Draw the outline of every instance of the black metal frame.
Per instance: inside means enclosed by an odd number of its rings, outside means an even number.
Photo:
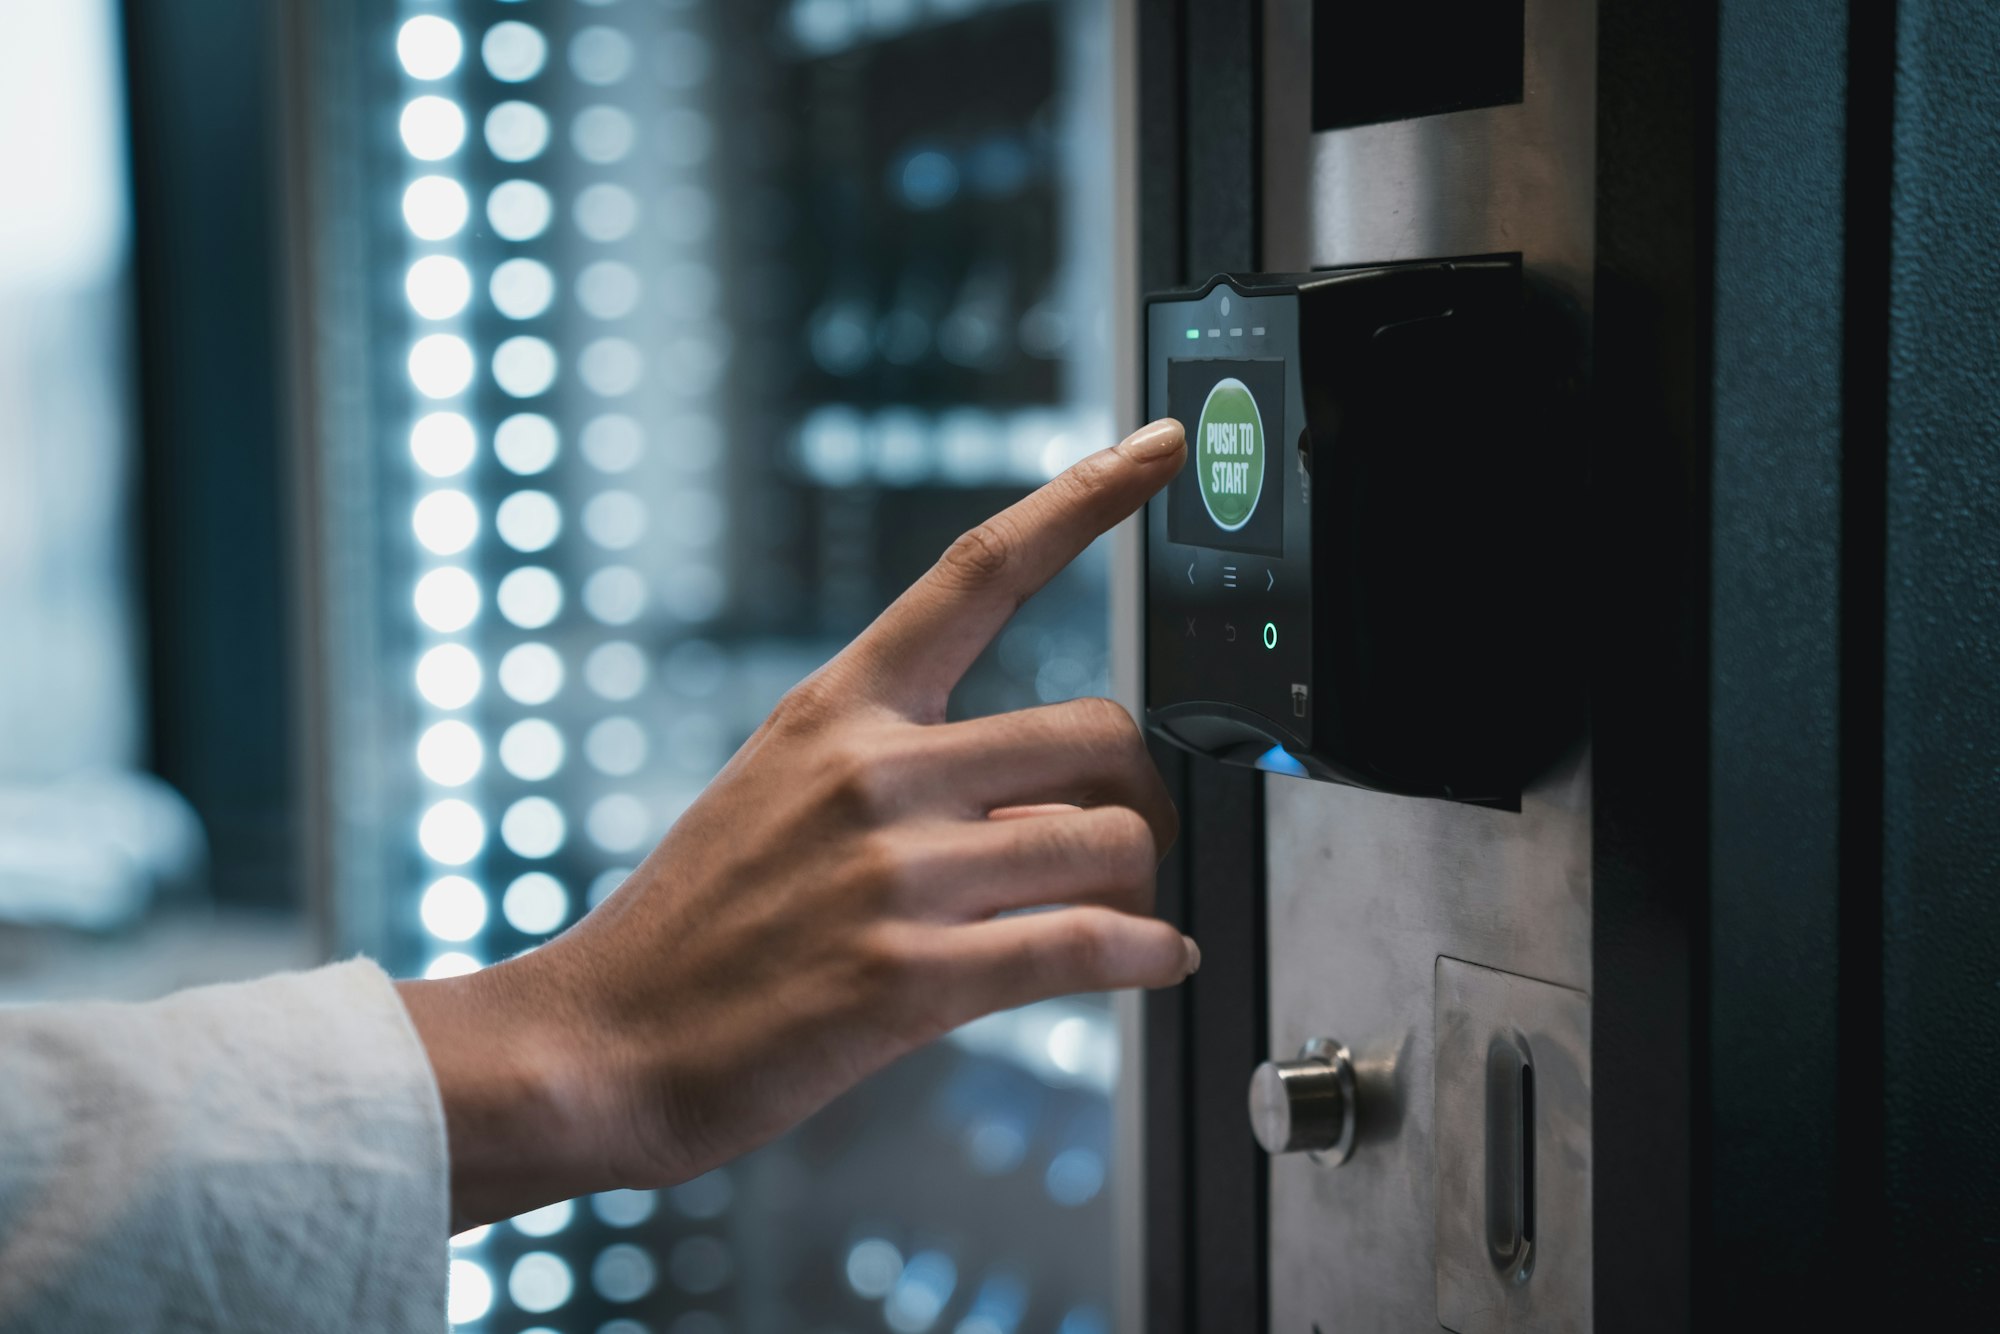
[[[1148,997],[1145,1030],[1147,1328],[1160,1334],[1264,1328],[1267,1309],[1268,1165],[1246,1129],[1243,1100],[1248,1074],[1268,1046],[1262,785],[1259,774],[1197,758],[1156,742],[1153,750],[1184,817],[1183,837],[1161,872],[1160,909],[1195,937],[1203,950],[1202,970],[1186,987]],[[1147,291],[1184,286],[1221,271],[1258,271],[1261,219],[1241,202],[1259,198],[1261,6],[1256,0],[1146,0],[1139,10],[1141,286]]]

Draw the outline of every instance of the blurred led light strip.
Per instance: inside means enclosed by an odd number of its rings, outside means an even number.
[[[533,321],[547,314],[555,302],[557,282],[547,263],[523,252],[547,234],[556,209],[547,187],[515,173],[543,157],[553,137],[548,109],[512,91],[540,75],[548,64],[549,44],[542,30],[491,5],[477,43],[478,61],[506,95],[490,108],[482,126],[483,147],[502,178],[484,197],[487,229],[510,250],[488,276],[485,292],[496,314],[511,322]],[[522,708],[539,709],[561,693],[566,667],[557,648],[536,635],[554,625],[565,605],[564,586],[546,554],[563,531],[563,514],[554,494],[535,482],[501,497],[493,512],[494,533],[506,549],[524,558],[497,581],[494,604],[503,622],[531,636],[509,644],[497,661],[500,693]],[[536,400],[556,389],[563,366],[555,347],[542,337],[520,334],[499,338],[490,365],[498,391],[521,404],[495,425],[492,438],[494,457],[509,476],[533,478],[549,470],[560,454],[561,430]],[[545,717],[517,717],[500,734],[496,752],[502,769],[524,784],[539,784],[556,775],[566,759],[563,733]],[[499,838],[514,855],[536,863],[560,853],[569,831],[562,807],[538,791],[514,799],[499,818]],[[499,900],[501,914],[514,929],[532,936],[545,936],[567,924],[571,900],[560,879],[536,868],[516,875]],[[516,1306],[539,1313],[566,1301],[574,1280],[561,1258],[540,1253],[518,1259],[507,1289]]]
[[[411,254],[403,288],[414,331],[407,366],[415,407],[410,446],[420,491],[411,517],[419,568],[414,608],[427,633],[415,680],[426,709],[414,755],[426,789],[417,837],[429,867],[417,906],[435,977],[473,970],[487,961],[483,942],[496,917],[529,938],[550,935],[626,877],[626,865],[604,866],[574,899],[550,860],[631,862],[726,757],[711,718],[682,719],[668,789],[635,793],[650,750],[642,721],[618,712],[646,692],[652,654],[644,628],[696,634],[723,609],[726,588],[718,553],[728,525],[717,477],[723,460],[715,400],[730,351],[714,260],[717,208],[704,176],[714,145],[713,125],[697,99],[710,78],[711,50],[688,6],[628,15],[585,8],[547,34],[504,0],[465,4],[411,2],[394,36],[404,95],[397,124],[411,173],[401,203]],[[479,1323],[505,1304],[536,1317],[566,1308],[584,1280],[607,1303],[639,1302],[662,1278],[651,1252],[619,1240],[574,1263],[557,1251],[579,1205],[563,1201],[509,1221],[531,1245],[500,1273],[481,1258],[490,1228],[455,1237],[448,1313],[454,1324]],[[562,696],[580,617],[563,617],[567,577],[578,579],[576,606],[599,631],[566,702],[584,714],[579,770],[555,721],[536,715]],[[489,441],[508,493],[476,499],[464,482],[483,438],[469,405],[492,391],[511,407],[495,412]],[[670,1268],[683,1288],[689,1273],[725,1278],[734,1263],[719,1237],[689,1236],[676,1244]],[[603,1227],[635,1228],[657,1208],[652,1192],[615,1191],[587,1202]],[[648,542],[648,505],[624,476],[648,465],[665,469],[674,507]],[[477,868],[490,865],[489,835],[529,866],[491,899]],[[482,588],[469,555],[482,537],[482,513],[509,564]],[[500,87],[483,120],[469,125],[457,86],[487,76]],[[481,227],[502,249],[489,274],[469,271],[463,238]],[[585,785],[581,841],[543,784]],[[470,335],[474,303],[482,299],[520,334]],[[647,151],[644,201],[625,182],[642,133]],[[644,31],[648,78],[634,81],[637,46],[614,18]],[[573,426],[579,464],[547,484]],[[551,260],[576,253],[562,310]],[[560,545],[566,495],[577,495],[578,533]],[[704,1198],[728,1191],[720,1175],[674,1192]],[[572,112],[553,82],[566,67],[579,94]],[[469,711],[476,706],[497,738],[490,749]],[[562,210],[549,186],[576,179]],[[532,329],[560,328],[564,353]],[[660,428],[649,462],[648,425]],[[649,351],[663,373],[648,379]]]
[[[907,405],[865,410],[839,403],[814,407],[800,423],[794,443],[794,460],[815,483],[835,487],[871,484],[895,488],[944,484],[965,487],[1042,485],[1079,460],[1098,442],[1110,440],[1111,420],[1101,412],[1041,407],[999,411],[973,406],[956,407],[934,414]]]
[[[727,588],[719,555],[729,518],[718,480],[723,454],[715,401],[731,349],[713,256],[719,211],[707,179],[715,144],[714,125],[700,101],[714,62],[695,6],[664,6],[645,14],[579,15],[564,53],[580,102],[567,127],[580,185],[569,204],[580,247],[572,287],[577,333],[578,456],[602,486],[578,506],[582,541],[570,549],[596,566],[579,576],[579,605],[603,635],[580,664],[590,700],[603,708],[582,734],[581,756],[598,786],[582,816],[582,831],[593,854],[613,861],[591,879],[585,898],[591,906],[603,898],[726,757],[699,716],[679,717],[664,777],[642,794],[636,791],[655,749],[643,718],[618,711],[645,691],[651,671],[645,641],[697,634],[724,609]],[[658,524],[642,492],[625,479],[645,466],[664,502]],[[644,79],[629,78],[640,65],[632,35],[606,21],[615,18],[638,26],[647,50]],[[651,186],[642,200],[627,184],[634,179]],[[629,162],[643,143],[645,163],[636,173]]]
[[[415,746],[415,762],[429,787],[417,830],[419,846],[436,871],[418,906],[425,929],[440,942],[464,947],[437,952],[425,970],[432,977],[470,972],[482,963],[468,948],[484,928],[489,909],[484,889],[462,871],[478,859],[488,838],[486,815],[468,794],[486,759],[483,737],[460,716],[480,694],[484,666],[464,638],[481,613],[484,592],[464,560],[479,535],[480,515],[470,495],[456,482],[473,463],[478,438],[465,408],[478,374],[478,357],[464,330],[473,281],[456,243],[468,224],[471,205],[460,170],[469,134],[464,107],[453,97],[466,46],[460,27],[440,13],[419,13],[400,23],[394,38],[406,96],[397,119],[400,139],[412,172],[400,201],[412,256],[402,285],[414,331],[406,363],[415,408],[409,443],[420,491],[410,519],[420,573],[412,593],[415,615],[433,638],[417,661],[416,688],[431,711]]]
[[[577,9],[562,52],[577,100],[566,135],[577,186],[568,202],[577,263],[570,281],[576,380],[569,387],[577,428],[578,540],[568,544],[579,582],[579,607],[596,629],[596,641],[582,658],[577,706],[591,710],[581,735],[578,785],[590,784],[575,861],[600,858],[579,908],[599,903],[728,756],[714,720],[679,709],[638,709],[661,643],[698,633],[723,610],[727,591],[719,555],[729,518],[717,480],[724,456],[716,403],[730,348],[713,256],[719,210],[708,180],[715,128],[699,101],[714,63],[698,5]],[[728,1282],[736,1263],[722,1237],[697,1233],[679,1237],[660,1261],[643,1245],[616,1239],[575,1263],[598,1299],[614,1306],[645,1301],[670,1275],[678,1299],[655,1313],[679,1310],[674,1329],[722,1328],[718,1318],[699,1309]],[[569,1277],[551,1250],[523,1256],[509,1276],[509,1293],[518,1307],[539,1314],[566,1296]],[[645,1223],[659,1205],[654,1192],[616,1191],[592,1196],[587,1206],[598,1225],[621,1229]],[[729,1206],[730,1182],[720,1171],[669,1192],[683,1218],[707,1221]],[[677,714],[666,766],[654,763],[647,721]],[[573,1208],[513,1220],[517,1232],[552,1234],[568,1224]],[[649,1327],[621,1317],[596,1326],[597,1334],[644,1334]],[[659,523],[649,510],[650,495],[663,497]],[[674,775],[634,790],[663,767]]]
[[[871,3],[867,0],[791,0],[787,21],[792,40],[801,52],[821,57],[871,42],[890,40],[917,27],[951,21],[983,9],[997,8],[1023,0],[934,0],[927,8],[914,3]]]
[[[415,762],[429,788],[417,829],[418,842],[434,872],[417,905],[423,926],[439,942],[469,946],[485,927],[489,907],[483,887],[462,872],[478,860],[487,840],[486,816],[464,793],[483,767],[485,745],[478,731],[460,716],[479,696],[485,669],[464,638],[480,614],[483,590],[462,559],[473,546],[481,526],[476,505],[459,483],[477,454],[477,432],[465,409],[477,375],[477,359],[462,322],[472,296],[472,277],[455,243],[470,221],[470,199],[458,169],[468,135],[465,112],[451,96],[466,51],[461,29],[439,13],[408,17],[395,32],[395,46],[406,95],[398,119],[399,136],[413,172],[400,201],[412,256],[402,284],[414,330],[406,366],[414,398],[409,447],[420,493],[410,518],[419,570],[412,597],[416,618],[432,637],[415,665],[415,687],[430,711],[415,746]],[[448,1317],[456,1325],[485,1317],[495,1299],[492,1275],[477,1259],[454,1255],[448,1270]],[[425,971],[432,978],[477,970],[482,961],[465,947],[435,953]],[[453,1240],[455,1249],[475,1248],[489,1232],[482,1227]]]

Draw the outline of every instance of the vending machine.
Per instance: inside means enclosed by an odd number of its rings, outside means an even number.
[[[1185,821],[1159,900],[1204,949],[1189,987],[1149,997],[1143,1057],[1148,1328],[1161,1334],[1698,1330],[1986,1319],[1995,1291],[1994,957],[1993,572],[1991,126],[2000,29],[1990,5],[1612,3],[1608,0],[1207,0],[1141,5],[1136,59],[1141,361],[1133,415],[1175,415],[1189,430],[1189,464],[1128,535],[1130,605],[1113,642]]]
[[[1146,218],[1143,394],[1146,416],[1175,415],[1189,430],[1189,463],[1134,534],[1143,597],[1126,639],[1140,663],[1136,705],[1180,784],[1189,836],[1168,897],[1207,951],[1187,997],[1153,1003],[1148,1040],[1149,1187],[1177,1206],[1150,1238],[1154,1329],[1568,1331],[1649,1328],[1608,1318],[1602,1290],[1625,1241],[1604,1208],[1603,1154],[1672,1105],[1673,1059],[1608,1082],[1603,1030],[1656,1020],[1676,1002],[1664,988],[1630,999],[1617,970],[1615,940],[1603,904],[1607,817],[1620,799],[1599,758],[1612,717],[1591,707],[1592,620],[1600,605],[1587,485],[1602,448],[1588,416],[1592,383],[1609,361],[1599,318],[1600,49],[1594,0],[1363,7],[1276,0],[1163,15],[1152,36],[1182,59],[1142,63],[1142,95],[1181,103],[1180,128],[1141,139],[1141,170],[1180,206]],[[1658,1221],[1686,1208],[1685,1185],[1663,1170]]]
[[[1199,941],[1200,972],[1143,1000],[1078,997],[993,1017],[916,1053],[767,1149],[680,1188],[567,1201],[454,1239],[452,1322],[492,1333],[1333,1334],[1668,1331],[1831,1324],[1897,1299],[1919,1320],[1975,1326],[1993,1310],[1997,1075],[1994,635],[1993,142],[2000,35],[1991,7],[1932,0],[1795,5],[1512,0],[300,0],[286,8],[287,250],[298,292],[300,708],[309,737],[311,876],[333,940],[410,974],[466,972],[545,940],[610,893],[780,695],[852,635],[961,531],[1149,417],[1182,420],[1189,464],[1145,510],[1024,607],[953,699],[956,717],[1108,693],[1142,722],[1183,824],[1158,880],[1158,910]]]

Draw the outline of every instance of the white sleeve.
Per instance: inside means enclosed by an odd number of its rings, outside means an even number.
[[[216,1332],[442,1331],[449,1237],[445,1123],[427,1056],[389,979],[373,962],[358,960],[304,973],[192,990],[144,1005],[83,1004],[0,1010],[0,1331]]]

